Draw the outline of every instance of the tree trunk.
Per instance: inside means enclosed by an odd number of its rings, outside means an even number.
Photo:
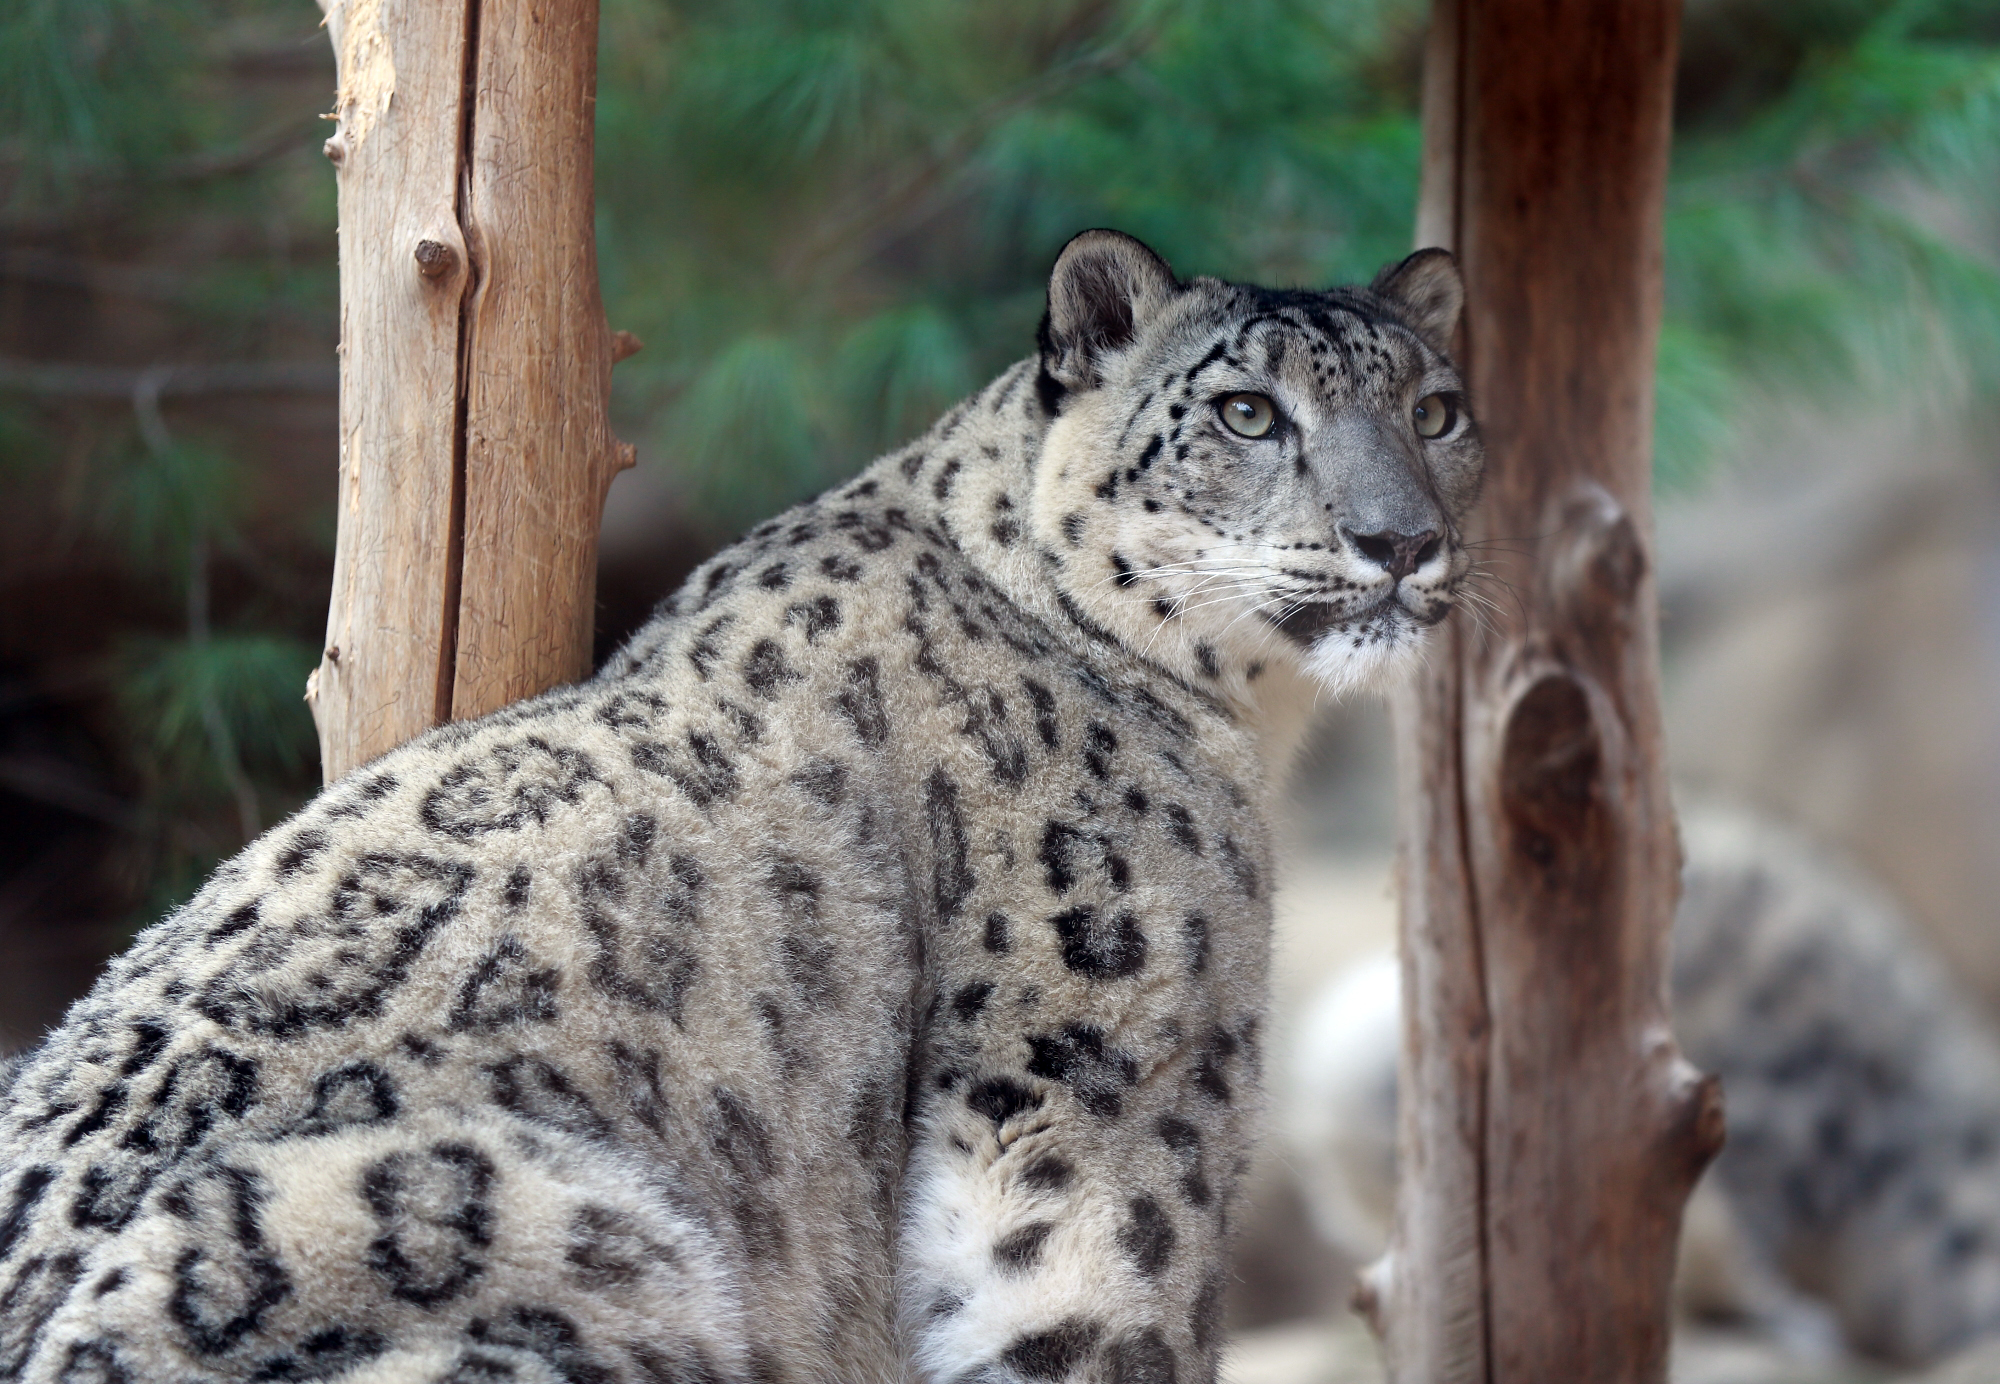
[[[321,0],[338,60],[337,133],[326,143],[338,180],[342,335],[338,538],[326,650],[308,685],[328,782],[441,721],[476,716],[589,671],[597,537],[606,488],[633,453],[610,436],[607,415],[613,349],[597,288],[592,170],[597,0]]]
[[[1397,1220],[1390,1253],[1365,1276],[1362,1293],[1399,1384],[1654,1384],[1665,1379],[1671,1284],[1682,1204],[1722,1137],[1720,1089],[1681,1060],[1669,1031],[1665,961],[1680,864],[1663,760],[1649,495],[1652,374],[1661,290],[1661,232],[1678,6],[1671,0],[1438,0],[1426,62],[1424,183],[1417,241],[1457,251],[1469,293],[1459,350],[1490,466],[1474,539],[1484,541],[1472,608],[1450,623],[1399,724],[1405,1017]]]

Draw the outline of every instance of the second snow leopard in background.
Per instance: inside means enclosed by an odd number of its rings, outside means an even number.
[[[1872,1357],[1913,1364],[1937,1360],[2000,1330],[2000,1037],[1948,977],[1897,908],[1851,866],[1773,822],[1710,808],[1684,817],[1684,895],[1673,930],[1673,1011],[1678,1039],[1690,1060],[1724,1080],[1728,1141],[1689,1207],[1679,1288],[1683,1306],[1696,1313],[1733,1315],[1807,1350],[1845,1345]],[[1394,958],[1380,957],[1336,977],[1307,1008],[1293,1052],[1284,1130],[1321,1234],[1356,1261],[1370,1260],[1384,1248],[1393,1197],[1399,983]]]

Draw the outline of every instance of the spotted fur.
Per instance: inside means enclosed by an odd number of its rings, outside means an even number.
[[[1094,232],[1058,261],[1042,351],[840,489],[776,518],[707,562],[595,679],[420,738],[344,779],[220,869],[188,906],[144,935],[15,1074],[0,1111],[0,1376],[41,1381],[840,1381],[1088,1379],[1153,1384],[1214,1378],[1226,1228],[1260,1082],[1274,780],[1317,677],[1336,684],[1417,644],[1463,569],[1455,534],[1478,469],[1471,427],[1430,445],[1409,430],[1411,400],[1457,384],[1439,348],[1457,313],[1456,271],[1432,252],[1363,290],[1277,293],[1173,276],[1136,241]],[[1286,432],[1254,443],[1221,428],[1214,399],[1253,388],[1278,402]],[[1426,567],[1392,573],[1353,541],[1399,522],[1439,535]]]
[[[1808,1352],[1846,1345],[1873,1357],[1928,1364],[2000,1331],[2000,1036],[1945,974],[1901,912],[1851,866],[1778,825],[1744,813],[1706,807],[1686,814],[1684,892],[1674,929],[1673,1006],[1677,1037],[1693,1062],[1723,1079],[1729,1138],[1691,1205],[1682,1246],[1680,1300],[1694,1312],[1738,1318]],[[1291,1148],[1323,1234],[1359,1260],[1383,1249],[1392,1207],[1400,989],[1393,957],[1360,965],[1331,984],[1308,1010],[1293,1057]]]

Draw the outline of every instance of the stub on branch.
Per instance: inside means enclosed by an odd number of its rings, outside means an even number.
[[[1426,59],[1421,240],[1458,253],[1468,294],[1459,354],[1490,465],[1473,537],[1487,539],[1483,578],[1506,586],[1488,629],[1443,628],[1436,657],[1398,718],[1405,1035],[1399,1108],[1399,1185],[1391,1256],[1367,1277],[1393,1378],[1400,1384],[1663,1384],[1679,1215],[1688,1190],[1721,1138],[1719,1092],[1678,1057],[1666,1017],[1665,956],[1680,867],[1664,765],[1649,517],[1650,394],[1660,297],[1661,233],[1678,6],[1669,0],[1597,5],[1583,0],[1436,0]]]
[[[342,303],[340,527],[326,646],[344,653],[322,659],[311,688],[328,780],[440,721],[479,715],[588,672],[593,620],[597,535],[606,488],[634,451],[611,435],[607,415],[612,361],[638,344],[628,333],[614,346],[597,290],[592,162],[597,8],[595,0],[540,0],[535,6],[480,0],[391,5],[379,0],[325,0],[340,76],[336,100]]]

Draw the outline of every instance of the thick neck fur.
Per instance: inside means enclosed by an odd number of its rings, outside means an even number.
[[[1463,298],[1455,268],[1443,251],[1419,251],[1363,288],[1271,290],[1200,277],[1181,283],[1151,251],[1117,232],[1089,231],[1069,242],[1054,267],[1038,357],[1018,363],[920,437],[819,502],[820,508],[855,507],[833,521],[859,524],[868,506],[892,526],[918,525],[955,547],[1003,593],[1113,677],[1173,680],[1255,736],[1268,784],[1283,780],[1318,697],[1393,682],[1448,613],[1472,566],[1461,532],[1478,494],[1484,454],[1459,375],[1444,351]]]
[[[836,494],[840,499],[900,490],[913,514],[933,514],[945,534],[1012,600],[1044,621],[1057,636],[1090,656],[1144,663],[1228,707],[1257,737],[1267,782],[1280,785],[1289,770],[1321,690],[1301,671],[1299,648],[1261,622],[1204,622],[1165,612],[1162,596],[1140,594],[1122,577],[1111,550],[1076,513],[1067,496],[1082,476],[1078,458],[1103,410],[1096,394],[1068,396],[1060,416],[1052,419],[1036,387],[1037,362],[1032,358],[1016,364],[914,441],[883,458]]]

